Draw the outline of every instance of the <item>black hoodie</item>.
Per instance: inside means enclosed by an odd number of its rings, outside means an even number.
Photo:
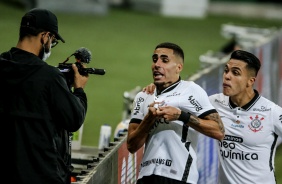
[[[5,170],[2,176],[9,178],[10,183],[23,184],[59,184],[68,183],[69,177],[69,170],[68,166],[70,159],[69,154],[70,152],[68,144],[68,132],[75,132],[80,128],[85,118],[87,107],[87,99],[82,87],[71,92],[62,73],[55,67],[49,65],[33,54],[16,48],[11,48],[11,50],[1,54],[0,61],[0,124],[3,134],[8,135],[2,138],[2,158],[7,160],[1,164],[2,166],[2,171]]]

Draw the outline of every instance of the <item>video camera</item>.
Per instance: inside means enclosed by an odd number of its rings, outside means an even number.
[[[86,64],[90,63],[91,57],[91,52],[87,49],[83,47],[81,47],[81,48],[77,50],[64,61],[65,62],[59,63],[59,65],[57,67],[64,75],[66,79],[67,83],[69,87],[73,84],[74,80],[74,72],[72,68],[72,63],[66,63],[69,59],[71,56],[75,56],[76,61],[75,63],[77,67],[80,74],[85,76],[89,74],[105,75],[105,71],[104,69],[88,68],[84,68],[83,64],[85,63]]]

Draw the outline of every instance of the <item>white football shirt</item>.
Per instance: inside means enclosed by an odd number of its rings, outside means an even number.
[[[276,150],[278,136],[282,136],[282,108],[265,98],[259,95],[255,89],[256,95],[249,103],[242,107],[238,107],[230,101],[228,97],[222,94],[217,94],[210,96],[210,100],[220,115],[225,128],[225,137],[223,141],[219,141],[218,147],[220,164],[219,173],[219,183],[224,184],[275,184],[274,167],[274,158]]]
[[[192,184],[196,184],[198,180],[197,160],[196,149],[197,148],[198,132],[190,127],[188,127],[178,120],[169,122],[162,118],[156,121],[153,127],[149,133],[149,136],[145,144],[145,148],[143,157],[140,168],[140,172],[138,178],[142,178],[144,176],[148,176],[153,174],[181,181],[187,182]],[[191,81],[186,81],[180,80],[163,91],[161,94],[157,95],[155,90],[155,95],[149,95],[143,92],[139,92],[134,99],[133,109],[131,115],[131,123],[140,123],[148,111],[148,105],[152,103],[153,101],[162,102],[161,105],[166,106],[172,106],[180,108],[183,112],[189,112],[199,117],[203,117],[211,113],[216,112],[210,102],[206,92],[198,85]]]

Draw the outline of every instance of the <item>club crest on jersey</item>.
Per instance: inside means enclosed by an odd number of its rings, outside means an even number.
[[[256,132],[260,131],[263,127],[261,121],[264,120],[264,117],[261,117],[261,118],[257,115],[253,118],[251,115],[250,118],[252,120],[250,124],[248,126],[250,129],[251,130],[254,132]]]

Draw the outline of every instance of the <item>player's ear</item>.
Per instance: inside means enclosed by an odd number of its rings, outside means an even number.
[[[182,71],[183,67],[183,64],[179,63],[177,64],[176,73],[178,74]]]
[[[247,83],[247,87],[250,87],[254,85],[256,78],[254,77],[250,77],[250,78]]]

